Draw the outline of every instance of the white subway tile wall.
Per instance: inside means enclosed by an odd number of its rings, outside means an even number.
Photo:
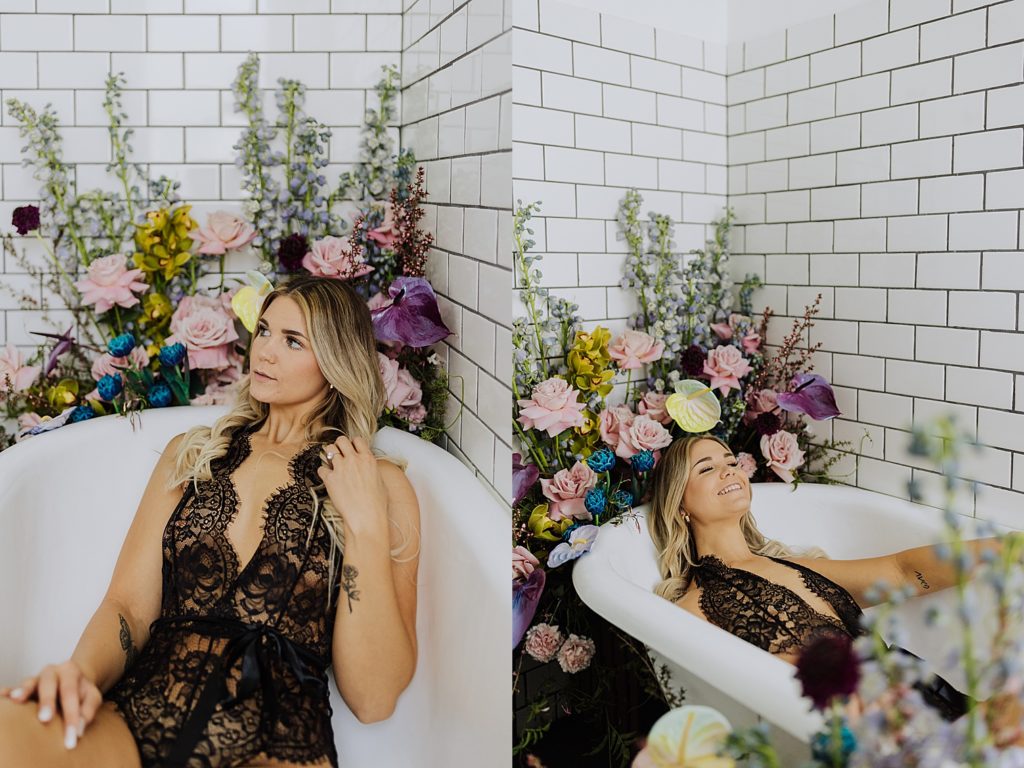
[[[66,161],[76,163],[75,178],[81,189],[113,186],[103,166],[111,156],[102,101],[107,72],[124,71],[126,123],[135,129],[133,158],[155,175],[164,174],[182,181],[181,193],[201,223],[214,209],[240,210],[240,180],[233,160],[243,118],[234,112],[231,85],[248,50],[258,51],[268,118],[276,114],[272,92],[278,77],[299,78],[307,87],[306,110],[333,130],[328,178],[330,184],[357,160],[364,110],[378,106],[374,90],[384,64],[402,65],[400,112],[391,130],[426,169],[429,196],[423,225],[438,233],[428,272],[439,294],[443,316],[457,336],[436,346],[452,373],[448,421],[463,412],[447,436],[447,448],[469,466],[505,504],[511,494],[511,454],[508,422],[510,338],[507,295],[512,272],[506,244],[511,240],[511,0],[434,1],[384,0],[24,0],[0,3],[0,99],[17,98],[37,108],[52,102],[61,121]],[[39,184],[21,164],[23,141],[5,105],[0,116],[0,221],[9,222],[14,207],[37,201]],[[39,340],[28,332],[67,328],[69,312],[22,309],[7,290],[0,291],[0,343],[11,343],[28,353]],[[47,291],[8,253],[0,264],[0,284],[41,300]],[[49,263],[32,238],[15,238],[15,248],[44,270]],[[258,263],[255,253],[230,256],[228,274],[239,277]]]
[[[850,482],[905,498],[911,476],[932,489],[936,478],[905,450],[910,425],[944,411],[954,412],[962,428],[986,446],[964,466],[963,477],[985,484],[964,496],[968,513],[1019,527],[1024,526],[1018,491],[1024,491],[1024,442],[1020,438],[1024,360],[1024,259],[1021,209],[1024,205],[1024,1],[959,3],[948,0],[872,0],[789,28],[784,57],[778,55],[777,34],[737,43],[747,55],[731,58],[727,80],[728,202],[736,211],[734,279],[754,271],[766,279],[766,286],[754,294],[755,306],[770,305],[776,313],[768,344],[777,344],[793,320],[820,292],[823,301],[808,343],[820,343],[821,373],[829,366],[843,415],[817,434],[851,441],[857,469]],[[940,495],[926,494],[927,503],[940,504]]]

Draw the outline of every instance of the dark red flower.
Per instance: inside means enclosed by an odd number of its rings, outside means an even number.
[[[302,265],[302,259],[309,250],[309,245],[307,239],[304,235],[297,233],[293,233],[281,241],[278,252],[278,258],[280,263],[287,271],[291,272],[298,271]]]
[[[777,432],[781,427],[780,419],[776,414],[768,412],[758,414],[754,422],[755,429],[760,436],[771,435]]]
[[[802,695],[809,697],[818,710],[825,710],[833,698],[848,696],[856,691],[860,676],[859,660],[854,650],[851,637],[843,633],[827,631],[820,634],[804,647],[796,663],[796,676],[802,687]]]
[[[12,219],[12,224],[16,228],[19,235],[25,235],[29,232],[38,229],[40,225],[40,218],[38,206],[28,205],[14,209]]]
[[[684,372],[691,376],[702,376],[704,364],[707,358],[707,354],[699,345],[693,344],[683,351],[681,357],[681,366]]]

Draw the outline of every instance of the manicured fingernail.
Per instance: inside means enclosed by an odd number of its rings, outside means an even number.
[[[20,698],[24,692],[22,688],[15,688],[10,693],[10,697],[15,698]]]
[[[84,731],[86,724],[84,717],[79,719],[78,730],[78,736],[81,737],[84,733]]]
[[[40,710],[38,715],[40,720],[44,722],[49,721],[52,715],[52,710],[47,706],[43,706]]]
[[[75,748],[77,741],[77,735],[73,725],[68,725],[66,729],[65,746],[69,750]]]

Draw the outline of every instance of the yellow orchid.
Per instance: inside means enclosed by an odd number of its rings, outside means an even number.
[[[549,506],[546,502],[535,506],[531,512],[527,525],[537,538],[548,541],[556,542],[561,540],[563,533],[575,522],[569,516],[557,522],[550,519],[547,514]]]
[[[167,282],[178,274],[182,266],[190,260],[193,241],[189,236],[190,232],[197,227],[197,222],[189,216],[191,205],[182,205],[170,212],[167,208],[146,212],[147,224],[137,225],[135,241],[138,250],[133,256],[134,265],[149,275],[159,272]]]

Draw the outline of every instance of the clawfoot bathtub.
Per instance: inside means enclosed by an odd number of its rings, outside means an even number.
[[[719,709],[735,727],[746,727],[763,720],[771,724],[785,763],[808,757],[808,739],[824,722],[800,693],[793,666],[655,595],[652,590],[659,580],[655,548],[648,532],[645,516],[649,506],[637,507],[637,519],[603,525],[591,551],[576,562],[572,579],[581,599],[599,614],[645,644],[656,666],[666,664],[672,676],[670,688],[685,688],[687,703],[706,704]],[[751,510],[763,534],[795,547],[821,546],[831,558],[844,559],[877,556],[943,540],[944,529],[941,510],[851,486],[803,484],[794,489],[784,483],[757,483],[753,485]],[[965,687],[961,671],[948,663],[950,629],[925,626],[925,611],[938,603],[954,605],[955,589],[948,589],[907,601],[896,610],[907,635],[888,639],[926,659],[938,673],[961,691]],[[964,518],[964,537],[977,538],[971,519]]]
[[[505,762],[511,737],[507,640],[511,628],[506,567],[508,515],[455,456],[410,434],[386,427],[377,434],[375,446],[409,460],[407,474],[416,490],[422,515],[417,624],[419,653],[416,673],[389,720],[367,725],[359,723],[344,704],[329,674],[334,727],[340,764],[348,768],[423,766],[497,765]],[[10,686],[44,666],[67,658],[107,588],[119,549],[159,454],[170,438],[196,424],[211,424],[227,410],[222,406],[147,409],[136,421],[134,432],[128,418],[111,416],[70,425],[25,440],[0,455],[0,682]]]

